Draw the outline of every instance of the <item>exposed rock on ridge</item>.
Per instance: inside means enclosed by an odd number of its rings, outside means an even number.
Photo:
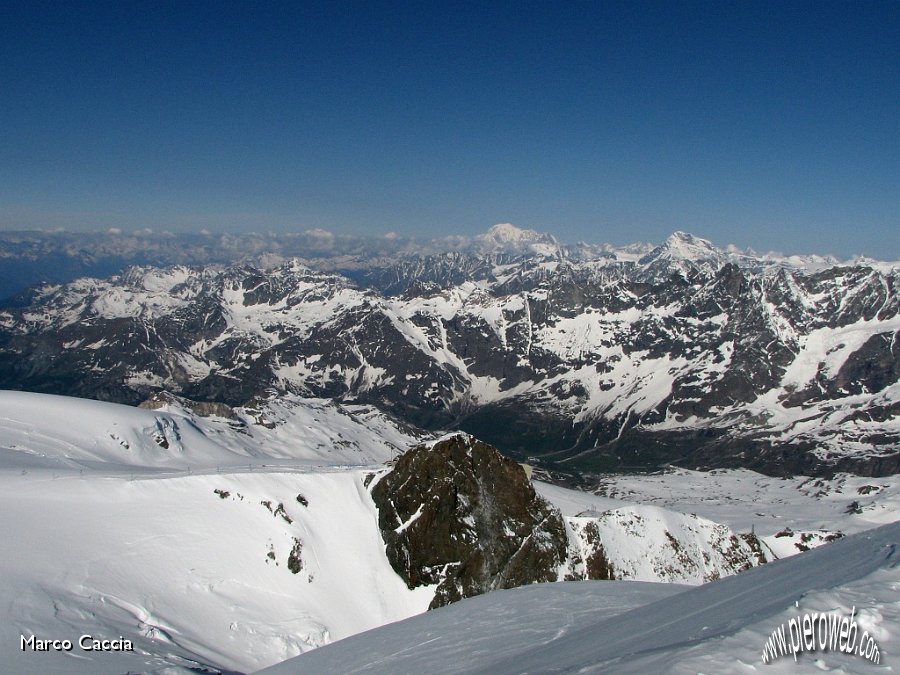
[[[394,469],[374,485],[372,496],[379,510],[379,523],[390,563],[411,588],[423,585],[438,584],[431,608],[497,589],[511,588],[531,583],[557,580],[559,567],[566,561],[567,538],[563,519],[557,510],[535,493],[521,466],[500,454],[493,448],[465,434],[458,434],[429,445],[418,446],[400,457]]]
[[[739,573],[768,561],[755,534],[738,535],[725,525],[692,515],[678,513],[650,506],[627,506],[597,514],[575,516],[566,518],[570,533],[570,548],[567,579],[629,580],[700,584]]]

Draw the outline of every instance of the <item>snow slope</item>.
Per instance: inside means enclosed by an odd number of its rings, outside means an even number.
[[[595,514],[565,518],[580,558],[586,559],[592,551],[591,539],[599,538],[605,559],[612,568],[612,579],[699,584],[733,574],[760,563],[748,543],[726,526],[691,514],[684,514],[655,507],[628,505]]]
[[[233,418],[198,416],[175,402],[154,410],[48,395],[0,391],[0,545],[1,671],[22,673],[154,671],[179,665],[248,671],[334,640],[426,610],[433,589],[409,590],[389,565],[377,527],[377,512],[363,483],[372,470],[352,467],[377,464],[417,441],[372,408],[288,397],[237,410]],[[86,631],[105,638],[128,637],[137,647],[133,653],[37,653],[20,651],[20,635],[76,640]]]
[[[176,663],[248,671],[361,631],[426,610],[433,592],[427,586],[411,592],[389,566],[377,527],[375,507],[363,485],[366,472],[350,470],[331,473],[232,473],[159,478],[142,475],[136,478],[50,474],[46,471],[0,472],[0,555],[3,583],[0,589],[2,660],[9,672],[73,672],[96,673],[153,670]],[[138,651],[130,654],[89,656],[79,652],[38,654],[18,650],[20,635],[75,640],[85,632],[110,638],[123,635],[134,641]],[[295,573],[288,568],[292,552],[299,552],[300,569]]]
[[[22,392],[0,391],[0,466],[94,470],[188,470],[260,466],[260,462],[287,467],[302,467],[326,465],[367,465],[386,461],[418,441],[421,436],[367,405],[341,405],[325,399],[303,399],[289,394],[258,402],[257,408],[234,408],[232,418],[198,415],[174,402],[152,410],[76,398]]]
[[[630,582],[579,582],[573,585],[534,586],[492,593],[359,635],[263,671],[267,675],[337,672],[346,673],[488,673],[492,675],[563,672],[670,673],[745,673],[760,670],[763,641],[773,629],[798,611],[850,611],[852,603],[862,610],[861,629],[869,629],[884,652],[880,667],[855,657],[828,652],[802,656],[799,668],[790,657],[783,657],[770,672],[808,672],[841,668],[840,672],[893,672],[889,640],[900,632],[897,605],[900,571],[896,549],[900,541],[900,523],[893,523],[752,571],[671,595],[673,588]],[[597,602],[593,610],[584,607]]]

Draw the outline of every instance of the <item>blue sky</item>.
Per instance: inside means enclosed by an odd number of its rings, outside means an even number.
[[[149,227],[173,230],[300,230],[319,227],[345,233],[473,234],[501,221],[551,232],[563,240],[602,242],[660,241],[675,229],[754,249],[900,257],[900,2],[450,2],[206,3],[3,2],[0,40],[0,229],[63,227],[70,229]]]

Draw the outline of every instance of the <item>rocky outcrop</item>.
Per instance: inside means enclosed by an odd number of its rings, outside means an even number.
[[[379,523],[390,564],[411,588],[426,585],[437,585],[431,609],[492,590],[516,587],[531,583],[557,580],[560,567],[566,561],[567,539],[565,526],[560,513],[535,492],[522,466],[502,456],[496,449],[465,434],[457,434],[428,445],[417,446],[400,457],[392,471],[375,483],[371,492],[379,513]]]
[[[156,410],[168,405],[176,405],[190,411],[199,416],[204,417],[214,416],[235,421],[239,420],[233,409],[226,404],[217,402],[195,401],[172,394],[166,391],[161,391],[155,393],[138,405],[138,407],[151,410]]]
[[[391,566],[410,587],[435,586],[431,609],[486,592],[538,582],[565,580],[630,580],[699,584],[738,573],[768,561],[761,544],[752,534],[740,536],[723,524],[651,506],[625,506],[600,513],[592,511],[566,517],[536,493],[521,466],[504,457],[491,446],[462,432],[415,448],[401,456],[391,471],[368,484],[379,515],[379,525]]]
[[[733,575],[767,562],[767,558],[754,534],[738,535],[724,525],[704,519],[692,514],[683,514],[649,506],[627,506],[600,513],[566,518],[570,533],[569,559],[565,578],[569,580],[591,579],[598,580],[631,580],[699,584]]]

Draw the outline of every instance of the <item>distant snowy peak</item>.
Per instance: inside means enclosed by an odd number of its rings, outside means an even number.
[[[900,470],[898,401],[900,397],[900,268],[840,265],[813,272],[763,258],[742,264],[736,251],[717,249],[700,237],[677,232],[649,255],[597,251],[592,260],[564,247],[557,256],[508,252],[484,254],[453,252],[425,257],[387,258],[324,271],[305,259],[264,270],[243,264],[227,267],[136,267],[108,280],[85,279],[49,287],[0,313],[0,386],[137,403],[163,388],[192,399],[240,405],[266,391],[372,404],[424,429],[462,428],[524,458],[545,455],[572,471],[591,457],[605,465],[745,466],[771,472],[812,474],[836,469],[882,475]],[[502,224],[493,228],[491,240],[516,246],[551,246],[543,235]]]
[[[677,231],[669,236],[661,248],[661,256],[671,259],[679,259],[696,261],[722,258],[722,252],[707,240],[685,232]]]
[[[639,264],[650,269],[657,269],[662,272],[677,271],[685,271],[692,268],[717,268],[727,261],[727,256],[709,241],[688,233],[677,231],[667,238],[664,244],[655,248],[648,254],[639,260]]]
[[[728,245],[718,249],[699,237],[678,231],[661,245],[641,243],[614,246],[608,243],[560,243],[553,235],[501,222],[476,236],[446,235],[435,238],[397,235],[362,236],[333,233],[319,228],[282,233],[177,234],[145,230],[137,232],[0,232],[0,259],[5,260],[0,282],[0,299],[18,305],[27,304],[30,294],[26,289],[42,282],[66,283],[80,277],[110,277],[132,266],[230,266],[247,262],[268,270],[296,257],[315,269],[365,272],[380,271],[455,253],[483,259],[507,256],[532,259],[538,263],[547,258],[561,258],[600,266],[637,264],[642,259],[661,267],[667,262],[683,273],[704,260],[727,262],[756,271],[785,268],[812,273],[838,265],[862,265],[883,270],[900,268],[900,262],[881,262],[860,258],[844,261],[824,255],[785,255],[773,252],[762,254]],[[599,227],[594,233],[601,242],[605,234]],[[660,268],[656,277],[668,278]],[[481,267],[473,262],[469,268]]]
[[[530,229],[523,229],[509,223],[500,223],[493,226],[485,233],[475,237],[476,248],[484,253],[497,252],[534,253],[542,255],[556,255],[560,249],[559,243],[553,235],[541,233]]]
[[[493,226],[485,233],[476,237],[481,241],[488,242],[505,243],[541,240],[551,235],[543,235],[534,230],[520,228],[510,223],[498,223]]]
[[[710,241],[695,235],[677,230],[661,245],[655,247],[637,261],[640,266],[661,271],[687,271],[691,269],[702,269],[713,271],[728,263],[755,272],[776,271],[780,269],[787,269],[809,274],[840,266],[867,267],[889,273],[898,269],[898,262],[883,262],[861,257],[843,261],[831,255],[786,255],[775,252],[761,254],[751,249],[742,250],[731,243],[720,249]],[[634,245],[614,250],[616,259],[624,261],[633,258]]]

